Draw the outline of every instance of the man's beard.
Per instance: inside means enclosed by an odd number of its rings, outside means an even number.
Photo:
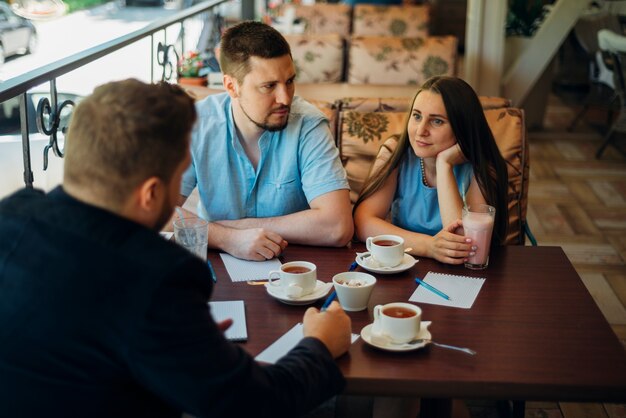
[[[240,103],[239,104],[240,108],[246,117],[254,124],[258,127],[265,130],[272,132],[281,131],[287,126],[288,122],[288,117],[283,123],[279,124],[269,124],[268,120],[271,115],[271,112],[262,122],[258,122],[251,118]],[[290,112],[290,106],[285,105],[278,108],[273,111],[286,109]]]

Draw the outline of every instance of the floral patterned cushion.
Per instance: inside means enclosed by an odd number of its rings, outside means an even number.
[[[350,46],[349,57],[348,83],[355,84],[379,84],[400,85],[407,84],[418,85],[430,77],[436,75],[456,75],[457,47],[457,38],[453,36],[445,36],[443,37],[413,38],[389,37],[352,37]]]
[[[394,36],[424,38],[429,36],[430,8],[428,5],[380,5],[358,4],[354,7],[353,30],[353,36]]]
[[[334,138],[336,138],[337,131],[338,109],[336,102],[331,102],[320,100],[313,100],[305,99],[310,103],[317,107],[327,117],[329,121],[329,125]]]
[[[342,37],[337,34],[328,34],[324,35],[284,35],[290,46],[297,74],[296,81],[304,83],[333,83],[342,81],[343,73],[344,42]]]
[[[386,139],[393,135],[401,133],[404,125],[405,112],[361,112],[348,110],[340,112],[338,132],[339,136],[338,141],[340,156],[346,170],[351,190],[350,194],[351,202],[355,202],[367,177],[370,168],[381,146]]]
[[[345,37],[349,36],[351,29],[351,6],[346,4],[332,3],[317,3],[313,5],[300,5],[286,4],[281,12],[283,15],[288,8],[295,8],[295,17],[305,22],[305,34],[324,34],[335,33]]]

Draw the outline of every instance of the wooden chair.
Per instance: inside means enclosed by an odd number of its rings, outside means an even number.
[[[582,109],[575,115],[568,127],[568,131],[572,131],[578,122],[592,106],[599,106],[607,109],[607,127],[611,124],[613,105],[615,101],[612,93],[615,87],[612,71],[606,65],[602,56],[598,40],[598,32],[602,29],[609,29],[620,34],[621,28],[618,16],[613,14],[603,13],[599,13],[581,17],[576,24],[573,30],[574,37],[587,56],[589,64],[589,92],[584,100]]]
[[[608,29],[603,29],[598,32],[598,38],[601,49],[609,53],[613,60],[613,69],[615,84],[615,92],[620,105],[620,112],[610,128],[596,154],[599,159],[608,145],[612,144],[620,151],[626,154],[625,150],[620,148],[615,141],[618,134],[626,134],[626,85],[624,72],[625,68],[624,60],[626,56],[626,36],[620,35]]]

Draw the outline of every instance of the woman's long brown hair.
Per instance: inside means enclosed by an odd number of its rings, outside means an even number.
[[[507,236],[508,216],[508,175],[505,162],[499,151],[477,95],[469,84],[457,77],[436,76],[427,80],[419,89],[413,99],[405,121],[404,130],[398,138],[398,145],[384,165],[368,178],[356,203],[354,209],[363,201],[381,189],[388,177],[403,159],[409,147],[410,143],[407,127],[415,99],[423,91],[428,91],[441,95],[452,130],[465,157],[471,165],[479,187],[487,203],[496,208],[493,243],[503,244]]]

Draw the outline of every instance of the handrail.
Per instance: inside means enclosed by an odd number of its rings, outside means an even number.
[[[75,105],[70,101],[65,101],[59,106],[57,99],[56,83],[57,78],[104,56],[108,55],[144,38],[151,37],[153,42],[155,32],[165,31],[170,27],[177,24],[181,26],[182,43],[181,47],[184,48],[184,21],[209,10],[230,0],[207,0],[169,17],[150,24],[143,28],[115,39],[87,49],[47,65],[0,83],[0,103],[19,96],[20,100],[20,119],[22,142],[23,165],[24,169],[23,178],[26,187],[33,187],[34,178],[32,170],[29,129],[29,124],[35,121],[28,121],[27,104],[27,94],[30,89],[46,82],[50,82],[50,100],[42,98],[37,106],[36,113],[37,124],[39,132],[49,137],[49,144],[43,149],[43,170],[47,170],[48,160],[48,151],[52,150],[56,156],[62,158],[65,151],[58,144],[57,136],[62,108]],[[166,74],[166,67],[171,66],[167,54],[170,47],[159,42],[158,48],[158,54],[163,53],[163,59],[158,58],[159,64],[164,67],[163,78],[170,79]],[[154,45],[152,41],[151,60],[151,80],[154,81]],[[47,115],[48,123],[43,122]]]
[[[74,54],[47,65],[0,83],[0,103],[17,96],[36,86],[87,64],[168,27],[181,22],[195,15],[213,8],[230,0],[211,0],[200,3],[172,16],[150,24],[143,28],[118,38]]]

